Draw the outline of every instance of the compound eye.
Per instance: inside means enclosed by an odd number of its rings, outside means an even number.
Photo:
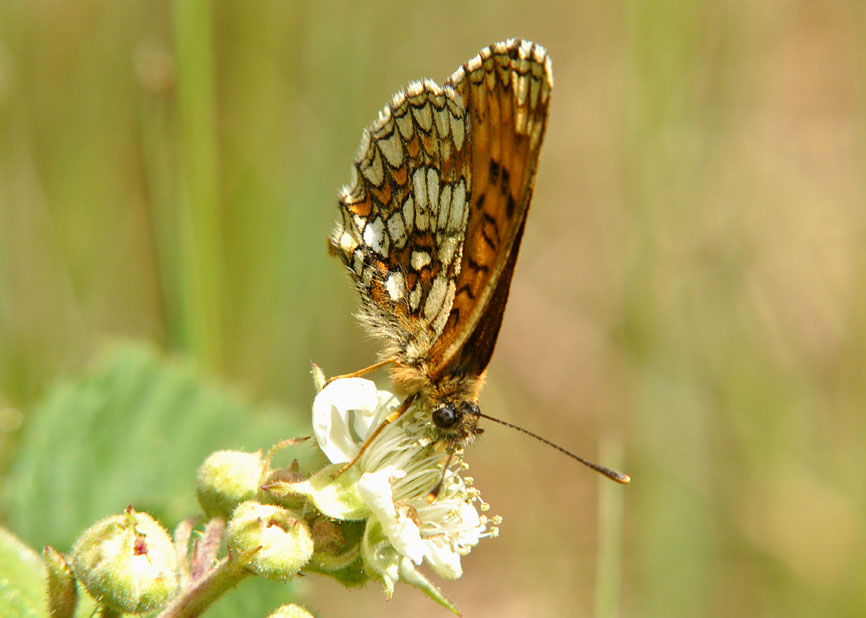
[[[450,404],[446,404],[432,412],[432,418],[435,425],[440,428],[445,429],[451,428],[459,421],[460,415],[454,407]]]

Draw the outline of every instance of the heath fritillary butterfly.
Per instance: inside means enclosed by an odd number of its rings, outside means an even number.
[[[331,251],[347,266],[361,295],[361,321],[386,342],[381,361],[350,376],[390,364],[393,383],[405,400],[392,419],[403,413],[417,398],[428,405],[439,438],[452,449],[468,444],[481,432],[477,399],[501,324],[532,193],[540,147],[544,136],[553,81],[550,60],[544,48],[529,41],[513,39],[486,47],[454,72],[442,87],[429,80],[415,82],[396,94],[372,125],[364,131],[351,182],[340,194],[339,220],[330,240]]]

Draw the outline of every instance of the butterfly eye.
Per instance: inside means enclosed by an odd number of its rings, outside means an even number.
[[[447,429],[452,427],[460,420],[461,415],[451,404],[445,404],[432,412],[432,420],[436,426],[442,429]]]

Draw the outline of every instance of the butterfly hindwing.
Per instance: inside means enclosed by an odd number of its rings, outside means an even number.
[[[450,86],[441,87],[430,81],[413,83],[385,108],[377,121],[365,131],[353,170],[353,182],[340,193],[340,220],[330,241],[332,250],[349,268],[362,297],[362,315],[377,333],[390,340],[396,350],[386,350],[386,354],[399,353],[406,361],[426,356],[449,316],[461,263],[461,253],[467,225],[471,159],[468,131],[462,99]]]

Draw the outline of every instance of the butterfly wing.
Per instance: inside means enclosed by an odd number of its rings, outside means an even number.
[[[353,181],[340,193],[340,219],[330,240],[331,249],[349,269],[362,298],[362,320],[392,344],[383,354],[411,365],[425,360],[449,317],[455,293],[467,223],[471,155],[463,99],[449,86],[441,87],[430,81],[412,83],[405,91],[398,93],[372,126],[365,130],[353,170]]]
[[[542,47],[527,41],[509,40],[486,48],[455,72],[447,82],[460,95],[467,113],[471,146],[471,187],[468,218],[456,291],[447,320],[431,352],[434,366],[433,378],[455,373],[478,376],[486,368],[496,342],[533,188],[539,151],[545,131],[552,80],[551,62]]]

